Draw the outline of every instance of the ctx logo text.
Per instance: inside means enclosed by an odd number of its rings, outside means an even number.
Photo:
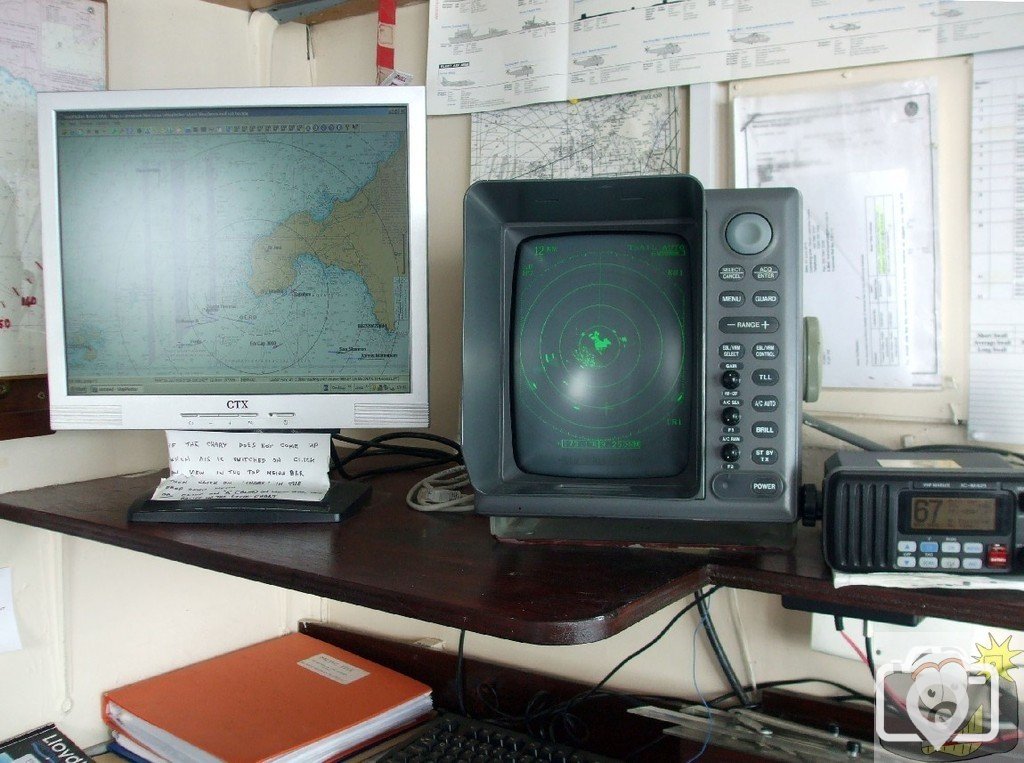
[[[227,409],[248,409],[248,400],[228,400],[227,403]]]

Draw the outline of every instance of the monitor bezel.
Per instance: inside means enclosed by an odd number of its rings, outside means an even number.
[[[429,426],[426,141],[425,90],[420,87],[258,87],[246,88],[41,93],[38,97],[40,204],[48,372],[52,428],[63,429],[327,430],[400,427],[419,428]],[[399,105],[408,108],[409,240],[410,391],[406,393],[151,395],[71,395],[68,390],[63,302],[60,217],[57,171],[57,116],[64,112],[197,108],[362,106],[367,105]]]
[[[501,516],[588,516],[650,518],[677,516],[680,504],[703,499],[706,458],[705,417],[707,348],[705,344],[707,312],[704,190],[697,180],[688,175],[573,180],[483,180],[472,184],[464,197],[464,279],[462,435],[464,456],[475,492],[477,513]],[[685,467],[675,476],[607,479],[523,472],[515,457],[509,369],[516,253],[521,242],[535,235],[610,233],[672,233],[684,239],[690,248],[693,286],[689,308],[689,343],[697,354],[691,370],[691,424]]]

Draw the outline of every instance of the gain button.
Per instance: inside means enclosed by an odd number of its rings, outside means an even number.
[[[726,241],[732,250],[743,255],[753,255],[761,253],[768,247],[772,240],[772,227],[766,218],[760,214],[748,212],[736,215],[727,224],[725,234]]]

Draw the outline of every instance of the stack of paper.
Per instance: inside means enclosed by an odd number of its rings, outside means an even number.
[[[424,718],[433,708],[428,686],[346,651],[302,634],[288,634],[105,693],[103,715],[118,744],[143,760],[182,763],[270,763],[330,761],[364,747]]]

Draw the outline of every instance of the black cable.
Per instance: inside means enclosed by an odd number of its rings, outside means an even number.
[[[464,464],[461,447],[456,441],[429,433],[399,431],[383,434],[368,440],[350,437],[336,433],[332,435],[332,441],[358,446],[343,456],[332,447],[332,460],[336,470],[341,477],[352,480],[385,474],[453,463]],[[389,464],[381,467],[369,468],[354,474],[345,468],[359,460],[378,458],[387,456],[402,456],[416,460]],[[437,444],[442,447],[402,444],[390,442],[397,439],[408,440],[419,440]]]
[[[912,446],[901,448],[901,452],[945,452],[968,453],[988,453],[1002,456],[1014,460],[1020,464],[1024,464],[1024,457],[1022,454],[1007,450],[985,446],[965,445],[924,445]]]
[[[876,677],[876,667],[873,652],[873,640],[871,635],[870,622],[865,619],[863,627],[863,633],[865,648],[865,655],[867,663],[872,679]]]
[[[671,619],[655,637],[646,644],[629,655],[618,663],[605,677],[589,690],[568,701],[568,707],[572,707],[588,699],[603,686],[623,667],[629,662],[653,646],[689,611],[719,590],[722,586],[713,586],[706,593],[694,593],[694,601],[684,607],[675,615]]]
[[[711,647],[726,679],[733,691],[744,707],[751,708],[754,704],[746,693],[722,645],[710,613],[710,609],[705,599],[697,599],[696,602],[701,621]]]
[[[829,679],[813,678],[787,679],[760,683],[757,688],[761,690],[808,683],[820,683],[828,685],[843,691],[849,697],[873,702],[874,698],[857,691],[846,685]],[[736,696],[731,690],[707,702],[710,707],[715,707],[720,703]],[[754,687],[748,685],[743,688],[747,691],[751,691]]]
[[[529,733],[544,739],[577,747],[584,746],[586,729],[582,721],[571,711],[585,702],[601,697],[612,697],[627,702],[636,701],[642,704],[647,704],[649,699],[602,689],[611,678],[628,663],[660,641],[677,622],[700,602],[713,595],[721,586],[714,586],[704,592],[695,594],[695,600],[685,606],[648,642],[621,660],[598,682],[586,690],[564,701],[555,703],[547,692],[539,692],[531,698],[523,712],[516,714],[509,713],[502,709],[497,693],[493,686],[486,684],[477,687],[477,696],[492,715],[484,721],[515,728],[525,728]],[[485,691],[491,699],[482,695]]]

